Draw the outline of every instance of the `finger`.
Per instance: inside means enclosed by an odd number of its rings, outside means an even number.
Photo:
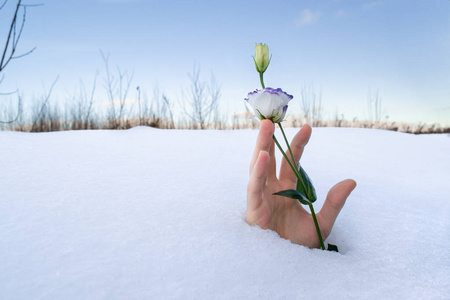
[[[347,179],[337,184],[331,188],[328,194],[324,204],[321,210],[317,216],[319,220],[320,227],[322,228],[324,239],[329,235],[337,217],[340,211],[344,205],[347,198],[356,186],[356,182],[351,179]]]
[[[310,138],[312,129],[309,125],[305,124],[301,129],[295,136],[292,141],[290,146],[293,153],[295,163],[298,168],[298,164],[303,152],[304,148],[308,142]],[[287,180],[291,181],[295,183],[297,182],[297,178],[291,168],[288,162],[283,158],[281,163],[280,174],[280,180]],[[286,154],[290,160],[291,156],[289,152],[290,151],[286,151]]]
[[[261,205],[262,201],[262,196],[266,181],[267,176],[266,176],[270,160],[268,152],[264,151],[260,151],[259,155],[256,161],[252,172],[250,178],[247,189],[247,206],[246,219],[248,223],[253,224],[258,220],[253,220],[253,212]]]
[[[273,143],[272,138],[274,130],[274,124],[269,120],[262,120],[259,133],[257,139],[253,156],[250,166],[250,174],[252,174],[252,171],[254,167],[255,163],[259,156],[261,151],[265,151],[270,153],[274,151],[270,151],[271,144]]]

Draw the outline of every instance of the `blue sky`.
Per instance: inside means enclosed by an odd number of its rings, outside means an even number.
[[[37,47],[31,55],[12,62],[5,70],[0,92],[20,89],[26,98],[42,94],[59,74],[54,98],[70,98],[82,79],[88,85],[92,83],[96,70],[100,71],[98,89],[101,90],[104,71],[100,50],[110,55],[110,64],[134,73],[133,87],[139,86],[150,95],[156,85],[175,102],[189,82],[188,75],[196,63],[207,80],[212,72],[222,88],[222,108],[230,113],[244,110],[243,99],[249,91],[259,87],[258,76],[254,69],[252,58],[255,42],[269,44],[272,60],[265,76],[266,86],[280,87],[294,96],[291,113],[299,112],[302,86],[311,85],[322,92],[322,102],[327,118],[333,118],[336,110],[347,119],[365,119],[367,115],[367,96],[369,89],[379,91],[385,112],[391,121],[402,121],[450,124],[450,0],[415,1],[409,0],[373,1],[214,1],[106,0],[45,0],[34,2],[27,0],[25,4],[44,3],[42,6],[27,8],[27,20],[19,48],[19,53]],[[0,14],[0,46],[5,37],[5,25],[10,19],[10,12],[15,1],[10,0]]]

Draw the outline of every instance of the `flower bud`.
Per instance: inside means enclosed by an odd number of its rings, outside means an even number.
[[[275,123],[281,122],[284,118],[288,107],[288,102],[294,97],[284,92],[280,88],[276,89],[270,88],[266,88],[262,90],[257,90],[248,94],[247,98],[245,100],[251,105],[259,119],[268,119]]]
[[[270,62],[269,51],[268,46],[265,44],[259,43],[261,44],[256,44],[256,49],[255,53],[254,60],[257,72],[261,74],[265,72]]]

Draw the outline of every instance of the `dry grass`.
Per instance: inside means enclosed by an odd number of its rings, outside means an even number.
[[[31,132],[42,132],[76,130],[95,130],[99,129],[122,130],[138,126],[146,126],[163,129],[205,129],[226,130],[255,129],[259,127],[259,120],[251,117],[250,112],[235,114],[228,120],[224,117],[214,122],[199,124],[192,123],[190,120],[179,120],[175,122],[172,117],[167,118],[167,112],[163,113],[166,118],[160,116],[157,112],[140,116],[136,114],[123,117],[119,119],[101,118],[102,112],[91,112],[88,117],[76,111],[76,108],[72,107],[61,108],[46,101],[45,105],[35,105],[31,113],[26,118],[23,112],[19,111],[19,116],[15,122],[4,123],[0,123],[0,130]],[[442,127],[436,124],[432,124],[428,125],[424,123],[415,124],[381,121],[362,121],[356,120],[352,121],[342,120],[324,120],[309,122],[305,119],[298,117],[288,116],[283,123],[285,127],[300,127],[307,122],[314,127],[334,127],[365,128],[387,130],[415,134],[450,133],[450,127]],[[0,110],[0,116],[10,116],[16,114],[13,106],[7,105],[2,113]]]

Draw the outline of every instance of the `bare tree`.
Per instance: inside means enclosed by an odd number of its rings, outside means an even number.
[[[25,23],[26,17],[26,11],[27,7],[37,5],[23,5],[21,0],[18,0],[15,8],[12,20],[10,24],[9,28],[3,49],[0,48],[1,59],[0,60],[0,86],[5,76],[2,73],[11,60],[23,57],[33,52],[36,48],[36,47],[22,54],[16,55],[17,48],[22,34]],[[20,95],[19,97],[18,95],[17,114],[14,118],[4,121],[0,120],[0,123],[12,123],[18,120],[21,113],[22,104]],[[5,96],[14,94],[18,93],[18,90],[10,92],[0,93],[0,96]],[[7,5],[8,0],[5,0],[0,6],[0,11]],[[20,12],[21,7],[22,9],[22,21],[19,20]]]
[[[212,121],[214,117],[214,114],[218,114],[218,101],[221,95],[220,87],[217,83],[213,75],[211,75],[210,82],[202,81],[200,78],[200,68],[194,65],[193,72],[189,76],[191,83],[190,88],[186,91],[183,92],[183,99],[188,102],[187,105],[182,105],[184,111],[191,121],[194,127],[200,127],[200,129],[206,129],[208,122]]]

